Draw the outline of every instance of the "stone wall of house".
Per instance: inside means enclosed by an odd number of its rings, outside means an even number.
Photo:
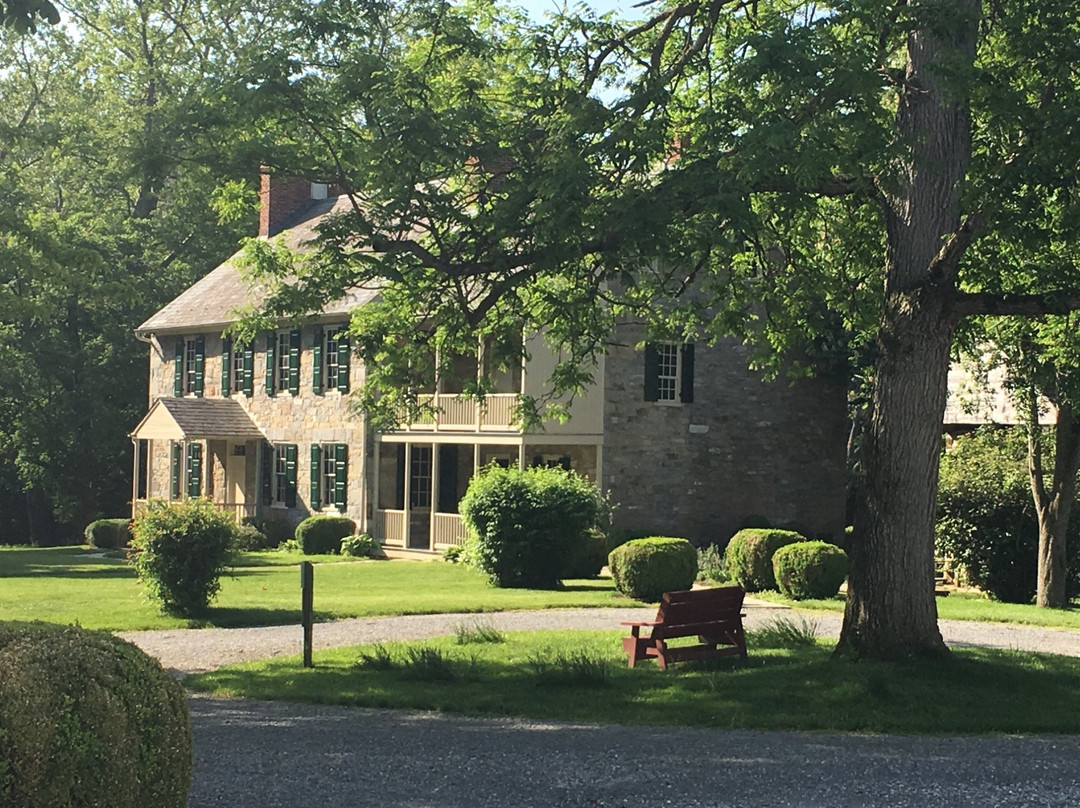
[[[345,514],[365,528],[368,494],[365,486],[366,452],[365,427],[361,416],[352,414],[344,400],[346,394],[333,390],[317,393],[312,390],[312,350],[316,329],[310,325],[301,328],[300,381],[298,395],[279,390],[268,396],[265,386],[266,355],[265,340],[261,335],[255,339],[253,396],[233,392],[230,397],[239,402],[270,443],[297,444],[297,507],[262,506],[260,488],[257,483],[258,455],[256,442],[249,443],[246,470],[248,503],[259,503],[260,513],[296,524],[311,514],[310,479],[310,448],[313,443],[343,443],[349,446],[347,508]],[[177,337],[197,337],[198,331],[184,334],[159,336],[160,350],[152,349],[150,359],[150,401],[174,395],[174,344]],[[204,398],[221,398],[223,339],[220,334],[204,333]],[[221,501],[225,492],[225,442],[211,441],[204,448],[204,485],[209,482],[214,500]],[[150,460],[152,497],[168,498],[170,474],[170,449],[167,441],[154,441]],[[350,391],[364,382],[362,364],[354,358],[350,365]],[[336,509],[330,508],[326,513],[337,513]]]
[[[607,356],[605,383],[605,431],[601,482],[615,504],[615,533],[638,535],[676,535],[699,542],[725,543],[748,517],[764,517],[774,526],[796,528],[809,537],[842,537],[845,520],[845,456],[848,427],[843,381],[825,378],[767,383],[747,368],[746,350],[738,344],[696,345],[694,367],[694,397],[691,403],[668,404],[644,401],[645,353],[632,348],[644,335],[624,333]]]

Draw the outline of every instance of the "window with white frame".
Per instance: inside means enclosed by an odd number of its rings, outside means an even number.
[[[693,401],[694,378],[694,344],[688,343],[661,342],[645,344],[645,363],[644,396],[645,400],[665,404],[685,404]]]
[[[274,388],[279,391],[289,391],[290,383],[290,332],[284,331],[277,334],[276,364]]]

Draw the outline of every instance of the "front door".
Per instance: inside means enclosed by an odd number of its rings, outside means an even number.
[[[242,443],[230,444],[225,469],[225,502],[229,505],[235,506],[238,515],[243,517],[246,500],[245,491],[246,473],[247,469],[246,444]]]

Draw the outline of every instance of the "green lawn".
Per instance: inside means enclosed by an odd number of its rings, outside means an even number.
[[[1035,626],[1064,628],[1080,630],[1080,609],[1075,606],[1065,610],[1039,608],[1033,605],[1011,604],[992,601],[977,592],[951,592],[948,596],[936,598],[938,616],[942,619],[1023,624]],[[775,592],[754,593],[753,597],[772,602],[785,604],[800,609],[843,612],[845,600],[842,595],[830,599],[794,601]]]
[[[762,649],[750,638],[751,657],[746,662],[728,659],[711,666],[678,665],[663,673],[650,662],[628,671],[617,631],[511,632],[501,644],[457,645],[453,637],[384,646],[398,662],[391,670],[356,667],[361,649],[372,655],[373,646],[317,652],[314,669],[302,669],[298,656],[233,666],[184,680],[188,687],[224,695],[306,702],[431,710],[477,715],[506,715],[577,721],[732,728],[855,731],[926,734],[1073,733],[1080,731],[1080,659],[967,648],[950,659],[891,664],[847,661],[833,658],[826,644],[794,650]],[[582,653],[605,664],[607,680],[591,686],[579,675],[561,683],[541,682],[535,660],[550,661],[561,654],[566,659]],[[408,648],[438,649],[450,661],[451,680],[434,680],[447,666],[402,666]]]
[[[197,622],[165,617],[146,599],[131,567],[122,558],[95,558],[95,551],[80,547],[38,548],[0,547],[0,614],[6,620],[42,620],[115,630],[157,629],[208,625],[229,627],[299,623],[300,617],[299,560],[314,561],[314,602],[317,621],[349,617],[452,612],[472,612],[588,606],[628,606],[641,605],[620,596],[609,579],[571,580],[559,591],[497,589],[488,585],[482,575],[461,566],[438,562],[377,561],[325,556],[307,557],[295,554],[249,553],[240,556],[231,577],[223,577],[221,591],[206,620]]]

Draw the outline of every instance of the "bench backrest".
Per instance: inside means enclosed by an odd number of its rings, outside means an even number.
[[[701,626],[740,618],[745,592],[740,586],[669,592],[663,594],[655,621],[663,623],[654,630],[654,636],[658,631],[665,636],[684,636],[697,633],[696,628]]]

